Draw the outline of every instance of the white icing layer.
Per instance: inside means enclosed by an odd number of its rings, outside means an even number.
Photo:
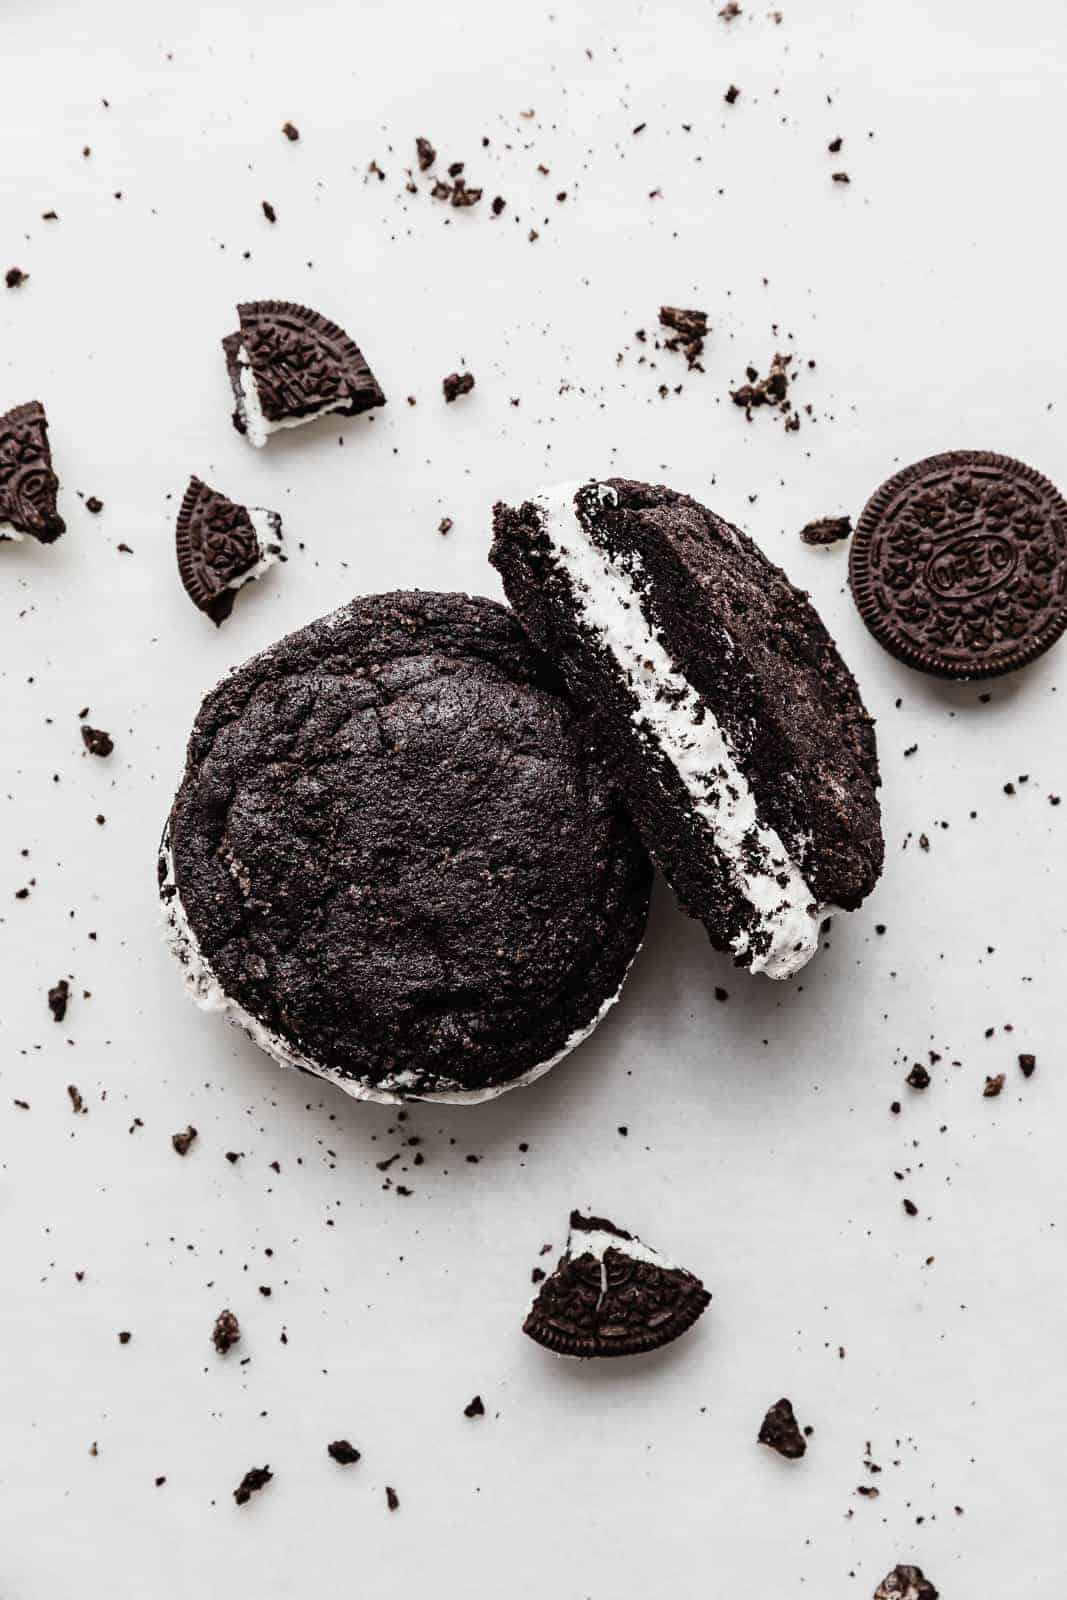
[[[829,907],[819,907],[800,869],[776,830],[760,819],[754,795],[727,733],[674,662],[643,612],[640,597],[645,575],[637,556],[613,557],[594,541],[578,514],[575,496],[581,489],[598,495],[604,507],[617,503],[611,486],[569,483],[533,495],[554,559],[570,580],[579,619],[614,658],[631,694],[633,724],[669,761],[691,795],[695,814],[707,825],[741,895],[751,909],[751,925],[732,941],[735,955],[745,955],[757,942],[750,969],[782,980],[804,966],[817,949],[820,922]]]
[[[558,1064],[590,1035],[619,999],[623,985],[605,1001],[589,1023],[571,1033],[557,1053],[506,1083],[472,1091],[461,1087],[421,1093],[412,1092],[420,1077],[410,1069],[395,1073],[372,1086],[352,1079],[302,1053],[252,1015],[225,992],[202,952],[189,922],[175,882],[172,852],[168,838],[161,849],[166,869],[161,888],[161,901],[166,925],[165,938],[182,968],[187,991],[194,1003],[203,1010],[222,1014],[228,1022],[242,1029],[250,1039],[283,1067],[303,1069],[334,1083],[352,1098],[386,1104],[400,1104],[413,1099],[449,1104],[476,1104],[491,1100],[512,1089],[527,1086]]]
[[[644,1262],[658,1266],[665,1270],[682,1270],[635,1236],[625,1239],[607,1230],[572,1228],[568,1237],[567,1251],[574,1259],[588,1254],[601,1263],[608,1249],[613,1249],[630,1259]]]
[[[236,353],[240,391],[236,398],[238,411],[249,443],[258,448],[265,446],[270,435],[275,432],[300,426],[326,414],[342,410],[347,402],[343,400],[324,405],[304,415],[276,420],[268,419],[263,410],[251,362],[245,346],[240,344]]]
[[[23,542],[25,538],[25,534],[21,531],[15,528],[11,523],[0,521],[0,541],[19,542]]]

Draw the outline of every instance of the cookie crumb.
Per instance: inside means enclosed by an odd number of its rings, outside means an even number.
[[[88,723],[83,723],[81,727],[81,736],[86,750],[92,755],[102,758],[110,756],[114,748],[114,744],[111,736],[106,730],[92,728]]]
[[[464,1408],[464,1417],[471,1418],[484,1416],[485,1410],[483,1402],[480,1395],[475,1395],[471,1400]]]
[[[61,977],[55,985],[48,990],[47,999],[54,1021],[60,1023],[65,1019],[70,993],[70,986],[67,979]]]
[[[214,1323],[211,1336],[216,1351],[220,1354],[224,1354],[240,1341],[241,1336],[239,1323],[235,1314],[230,1309],[224,1309],[219,1314]]]
[[[171,1142],[174,1149],[179,1156],[185,1156],[198,1136],[198,1130],[190,1124],[185,1130],[172,1135]]]
[[[340,1439],[334,1441],[327,1446],[327,1452],[331,1459],[341,1465],[349,1465],[358,1462],[361,1458],[361,1452],[357,1449],[346,1439]]]
[[[390,1512],[396,1511],[399,1506],[399,1498],[394,1488],[386,1485],[386,1495],[387,1505]]]
[[[982,1093],[984,1098],[994,1098],[1000,1095],[1006,1080],[1006,1076],[1003,1072],[992,1076],[986,1076],[985,1083]]]
[[[787,1459],[793,1460],[803,1457],[807,1448],[807,1442],[796,1420],[791,1403],[788,1398],[782,1398],[769,1408],[761,1425],[758,1435],[758,1442],[768,1446]]]
[[[824,546],[850,537],[853,531],[851,517],[846,516],[815,519],[807,524],[800,531],[800,539],[809,546]]]
[[[475,379],[473,374],[469,373],[451,373],[442,379],[442,389],[446,403],[451,403],[461,396],[470,392],[475,387]]]
[[[239,1506],[247,1503],[253,1493],[262,1489],[274,1477],[268,1465],[261,1467],[253,1467],[246,1472],[239,1485],[233,1492],[235,1501]]]

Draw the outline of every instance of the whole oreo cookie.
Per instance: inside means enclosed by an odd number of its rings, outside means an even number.
[[[697,1276],[669,1261],[633,1235],[604,1218],[585,1216],[574,1210],[565,1252],[548,1278],[542,1284],[529,1309],[523,1329],[530,1338],[556,1354],[584,1359],[649,1353],[671,1342],[692,1327],[712,1299]]]
[[[1053,485],[1036,470],[1012,458],[984,451],[957,451],[930,457],[902,470],[879,488],[863,510],[850,550],[850,581],[855,601],[870,631],[888,651],[906,664],[935,675],[961,679],[989,678],[1022,667],[1046,651],[1067,628],[1067,504]]]
[[[160,859],[161,894],[173,944],[194,999],[243,1027],[276,1061],[326,1076],[358,1099],[479,1101],[537,1077],[582,1041],[614,1002],[643,935],[651,867],[588,725],[565,698],[553,668],[531,649],[513,616],[496,602],[459,595],[414,592],[362,598],[296,633],[237,669],[205,699],[190,738],[186,768],[169,820]]]
[[[851,675],[810,603],[745,535],[694,500],[663,486],[613,479],[545,489],[518,508],[496,506],[491,560],[501,572],[507,594],[535,642],[559,664],[572,695],[598,720],[646,844],[688,912],[704,921],[713,944],[732,953],[738,964],[777,979],[796,973],[817,950],[821,923],[830,908],[855,909],[877,880],[884,855],[877,792],[879,776],[872,724]]]

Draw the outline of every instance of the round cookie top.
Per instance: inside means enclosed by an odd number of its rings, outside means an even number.
[[[480,1099],[537,1076],[584,1038],[616,996],[643,934],[651,875],[647,857],[585,723],[562,693],[553,669],[530,648],[510,611],[486,598],[415,592],[361,598],[289,637],[236,670],[206,698],[194,726],[161,864],[162,896],[195,993],[239,1022],[280,1061],[323,1074],[360,1098]]]
[[[988,678],[1019,668],[1046,651],[1067,628],[1067,504],[1047,478],[1018,460],[984,451],[954,451],[925,459],[898,472],[874,493],[861,515],[850,551],[850,582],[855,600],[870,631],[889,652],[909,665],[935,675],[963,679]]]

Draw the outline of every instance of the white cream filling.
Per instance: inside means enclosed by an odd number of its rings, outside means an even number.
[[[343,400],[326,404],[301,416],[274,420],[267,418],[263,410],[251,362],[245,346],[241,343],[236,352],[240,393],[237,397],[237,406],[249,443],[258,448],[263,447],[272,433],[282,430],[297,427],[329,413],[342,410],[347,402]]]
[[[303,1069],[332,1082],[352,1098],[386,1104],[400,1104],[413,1099],[449,1104],[476,1104],[491,1100],[512,1089],[527,1086],[548,1072],[588,1037],[619,999],[629,966],[617,991],[605,1001],[588,1024],[572,1032],[557,1053],[506,1083],[477,1090],[457,1088],[413,1094],[420,1075],[409,1069],[397,1072],[373,1086],[345,1077],[336,1070],[302,1054],[226,994],[199,947],[176,886],[172,853],[168,838],[161,849],[167,870],[161,887],[166,939],[182,968],[188,995],[200,1009],[224,1015],[282,1067]]]
[[[19,542],[23,542],[26,536],[23,532],[15,528],[11,523],[0,521],[0,541]]]
[[[666,756],[692,797],[695,814],[707,825],[741,895],[752,909],[752,925],[732,940],[735,955],[747,954],[756,935],[767,935],[767,948],[752,954],[751,970],[779,980],[790,976],[804,966],[817,950],[820,922],[830,908],[820,906],[777,831],[760,820],[753,792],[725,730],[676,666],[645,615],[639,600],[645,574],[636,556],[614,559],[593,540],[578,515],[574,496],[583,488],[597,493],[603,506],[615,505],[617,498],[610,486],[571,483],[544,490],[533,496],[556,562],[569,578],[580,620],[616,660],[634,702],[632,722]]]

